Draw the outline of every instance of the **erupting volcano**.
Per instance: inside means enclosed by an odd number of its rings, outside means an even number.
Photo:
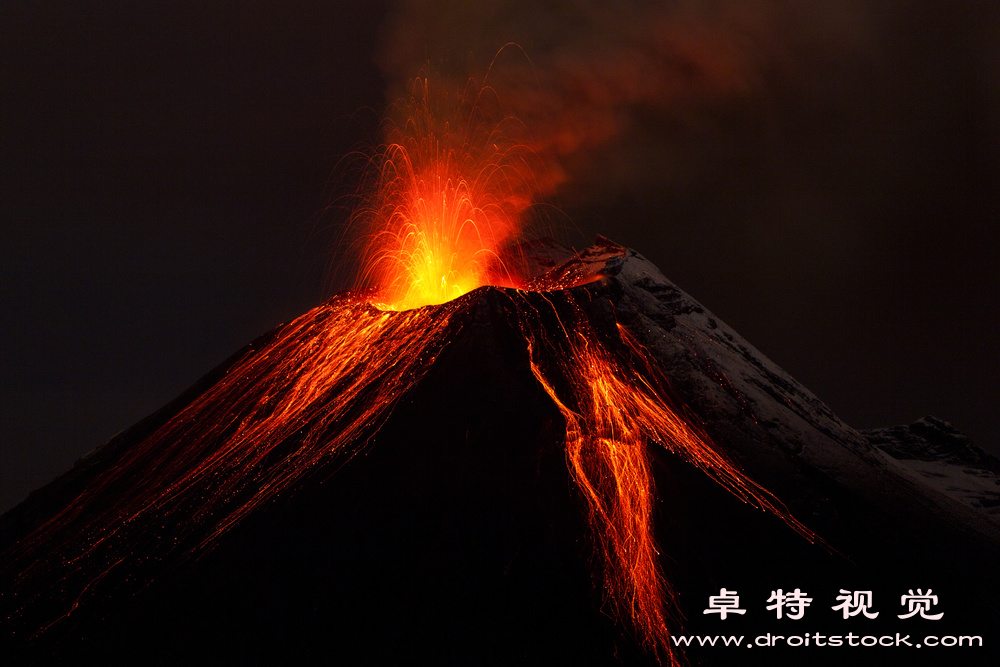
[[[41,662],[83,658],[133,660],[153,641],[162,657],[257,655],[288,663],[324,656],[397,660],[411,655],[443,662],[683,662],[683,654],[671,640],[701,602],[679,599],[726,572],[719,552],[706,559],[697,544],[708,527],[696,517],[711,511],[725,540],[764,535],[764,544],[745,545],[751,564],[770,559],[769,541],[787,552],[786,572],[846,567],[839,550],[864,560],[867,537],[897,520],[914,487],[887,457],[635,253],[604,239],[579,253],[522,234],[530,203],[553,186],[514,120],[490,111],[489,89],[455,102],[456,112],[442,115],[422,81],[404,120],[389,126],[387,144],[369,161],[377,176],[356,216],[362,267],[357,286],[257,340],[168,406],[97,451],[3,518],[3,617],[9,650]],[[995,538],[995,529],[967,505],[929,492],[918,508],[920,533],[901,528],[891,555],[946,532],[956,520],[979,531],[962,544]]]

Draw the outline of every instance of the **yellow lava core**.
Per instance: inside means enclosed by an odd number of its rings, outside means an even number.
[[[502,247],[521,233],[522,214],[538,190],[534,152],[523,143],[512,138],[521,129],[517,122],[490,109],[485,89],[477,91],[470,101],[467,96],[450,99],[452,109],[441,112],[441,96],[432,98],[427,79],[418,80],[410,103],[397,105],[396,114],[406,116],[402,122],[387,124],[387,141],[373,161],[379,180],[369,206],[358,212],[361,225],[368,229],[362,264],[365,268],[362,280],[379,288],[379,307],[392,310],[406,310],[450,301],[482,285],[521,287],[523,281],[498,258]]]
[[[495,202],[484,207],[475,202],[489,199],[488,193],[476,192],[478,184],[448,171],[457,171],[446,158],[436,168],[423,173],[409,173],[409,164],[400,177],[408,181],[405,185],[410,194],[410,202],[390,210],[386,228],[379,240],[383,244],[382,281],[390,307],[395,310],[405,310],[449,301],[489,282],[488,273],[496,258],[496,249],[510,234],[515,226]],[[392,150],[400,159],[405,159],[404,147],[396,145]]]

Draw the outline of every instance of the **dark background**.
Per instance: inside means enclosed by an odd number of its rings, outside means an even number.
[[[823,2],[759,1],[672,4],[651,22],[645,2],[623,3],[610,18],[582,0],[542,11],[510,2],[461,3],[335,3],[299,0],[288,2],[4,2],[0,14],[0,509],[8,508],[94,447],[168,401],[244,343],[311,307],[343,284],[330,280],[343,215],[326,207],[345,194],[337,163],[360,142],[375,140],[372,121],[423,59],[465,60],[450,76],[473,72],[507,41],[518,41],[532,62],[536,84],[552,100],[553,118],[570,109],[596,109],[614,119],[607,137],[558,156],[568,181],[549,197],[566,242],[585,246],[597,231],[636,249],[815,393],[852,426],[903,424],[930,413],[953,422],[984,448],[999,451],[1000,410],[996,256],[1000,200],[1000,19],[990,2]],[[638,62],[645,67],[633,80],[603,64]],[[641,32],[652,24],[662,29],[659,42]]]

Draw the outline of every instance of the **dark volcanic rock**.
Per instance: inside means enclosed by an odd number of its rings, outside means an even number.
[[[43,664],[445,664],[532,665],[651,664],[631,634],[604,612],[582,503],[565,467],[563,416],[532,374],[524,338],[510,314],[510,291],[485,287],[463,298],[474,300],[435,364],[352,459],[313,472],[287,493],[241,522],[201,557],[151,558],[140,572],[111,571],[84,606],[31,643],[32,623],[52,612],[42,604],[25,617],[8,591],[17,572],[4,571],[0,586],[1,650],[19,662]],[[576,303],[599,335],[614,338],[617,323],[631,331],[661,366],[684,409],[749,476],[773,492],[829,546],[809,543],[774,516],[744,503],[664,448],[652,444],[657,495],[656,526],[663,571],[672,584],[686,633],[745,635],[744,645],[763,634],[983,635],[988,647],[977,652],[888,649],[755,649],[768,664],[885,664],[896,660],[988,664],[999,611],[997,525],[984,489],[996,481],[996,464],[943,422],[929,419],[907,427],[860,432],[841,422],[828,407],[635,253],[600,238],[597,245],[574,256],[543,242],[533,248],[538,269],[600,278],[557,294],[520,293],[541,312]],[[237,359],[259,352],[266,337],[242,351],[174,403],[122,434],[0,519],[0,548],[5,550],[74,499],[81,486],[214,384]],[[900,595],[917,588],[933,589],[946,616],[940,621],[898,619]],[[803,621],[778,620],[766,608],[769,594],[801,587],[815,600]],[[844,619],[832,609],[841,590],[873,590],[878,619]],[[701,613],[721,587],[738,591],[747,614],[724,621]],[[745,664],[746,648],[690,648],[692,664]],[[49,586],[91,586],[53,572]]]

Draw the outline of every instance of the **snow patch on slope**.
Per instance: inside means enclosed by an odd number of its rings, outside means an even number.
[[[828,406],[688,294],[669,281],[655,265],[638,253],[598,236],[596,244],[567,261],[579,270],[600,274],[621,284],[635,312],[618,314],[632,318],[627,326],[665,366],[671,377],[694,388],[709,421],[721,419],[744,424],[743,431],[754,436],[763,449],[777,447],[796,460],[854,488],[875,493],[901,483],[940,508],[960,506],[994,523],[1000,523],[1000,462],[973,447],[958,431],[935,420],[922,420],[922,425],[861,432],[840,420]]]
[[[952,498],[1000,522],[1000,460],[973,445],[969,439],[948,423],[933,417],[926,417],[910,425],[867,430],[862,432],[900,474],[937,492]]]

